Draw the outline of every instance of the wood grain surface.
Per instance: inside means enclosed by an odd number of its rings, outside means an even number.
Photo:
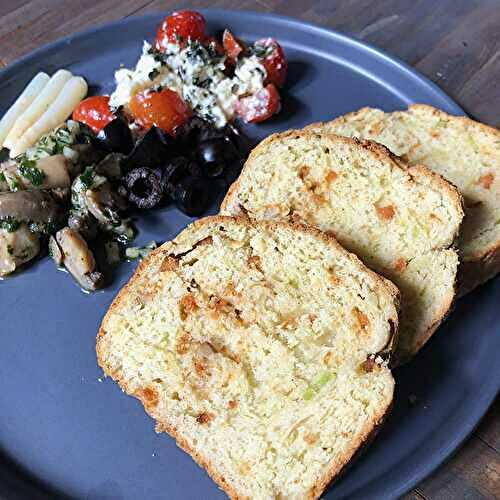
[[[500,123],[500,0],[494,0],[259,0],[196,0],[185,4],[163,0],[0,0],[0,65],[6,65],[33,49],[71,33],[101,23],[151,11],[165,11],[182,6],[193,8],[210,7],[281,13],[336,29],[371,43],[401,58],[435,82],[451,96],[471,115],[477,119],[498,127]],[[498,399],[473,435],[457,453],[414,490],[406,495],[404,499],[452,500],[500,499],[500,402]]]

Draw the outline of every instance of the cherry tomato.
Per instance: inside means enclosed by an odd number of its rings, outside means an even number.
[[[109,96],[92,96],[94,97],[89,97],[80,102],[76,109],[73,111],[72,116],[73,120],[81,122],[87,125],[96,133],[106,126],[110,122],[115,118],[109,106]]]
[[[269,84],[264,88],[258,91],[253,95],[241,98],[236,105],[236,112],[246,123],[256,123],[264,121],[271,117],[273,114],[278,113],[281,107],[280,100],[280,96],[276,88],[273,84]]]
[[[173,135],[176,127],[184,123],[192,114],[190,107],[175,91],[166,88],[158,92],[150,92],[140,93],[134,96],[130,102],[129,106],[132,116],[139,125],[147,129],[154,125]]]
[[[211,36],[206,36],[203,41],[203,45],[207,47],[212,47],[218,55],[223,56],[224,54],[224,49],[222,45],[215,37]]]
[[[278,87],[282,87],[284,85],[286,78],[288,65],[282,48],[276,40],[271,38],[255,41],[255,47],[264,49],[266,54],[262,56],[262,61],[261,61],[265,68],[267,73],[267,77],[264,84],[272,83]]]
[[[206,24],[205,18],[199,13],[195,11],[184,10],[176,12],[165,18],[158,30],[155,46],[159,50],[165,50],[167,43],[178,43],[182,46],[185,45],[187,39],[202,41],[205,38]]]
[[[231,63],[236,64],[237,59],[239,55],[245,50],[245,46],[242,41],[238,39],[227,29],[223,32],[223,44],[225,52],[227,57]]]

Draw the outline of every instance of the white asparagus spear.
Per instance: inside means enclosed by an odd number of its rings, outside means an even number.
[[[43,89],[50,79],[46,73],[40,72],[35,76],[25,88],[21,94],[14,103],[4,115],[0,122],[0,146],[3,146],[4,141],[18,117],[23,113]]]
[[[73,75],[67,70],[61,69],[53,75],[43,89],[23,113],[18,117],[4,141],[4,147],[11,149],[15,149],[16,143],[22,136],[43,114],[55,100],[66,83]]]
[[[10,152],[10,156],[13,157],[25,152],[29,147],[33,146],[40,137],[54,129],[59,124],[65,121],[87,93],[88,87],[86,81],[81,77],[72,77],[65,85],[55,100],[45,112],[23,135],[17,142],[15,146]]]

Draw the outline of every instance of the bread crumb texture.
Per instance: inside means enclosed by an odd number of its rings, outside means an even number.
[[[468,271],[464,285],[467,291],[490,278],[500,271],[500,197],[500,131],[464,117],[451,116],[428,105],[412,105],[408,110],[388,113],[372,108],[364,108],[327,123],[313,125],[307,129],[332,132],[341,135],[374,140],[383,144],[396,154],[406,159],[410,165],[423,164],[439,174],[459,188],[465,200],[466,215],[460,234],[458,244],[464,268]],[[470,269],[470,263],[477,263],[477,268]]]
[[[406,360],[424,344],[440,323],[450,308],[453,299],[458,261],[457,253],[451,248],[457,235],[463,215],[461,196],[454,187],[439,176],[419,165],[410,168],[399,158],[392,156],[386,148],[373,142],[349,139],[330,134],[305,131],[291,131],[269,137],[253,150],[239,178],[231,188],[222,205],[221,213],[234,215],[244,213],[253,218],[262,219],[288,219],[303,221],[333,235],[342,245],[359,256],[368,266],[393,281],[402,292],[402,314],[397,359]]]
[[[226,217],[210,217],[193,223],[173,241],[165,244],[147,257],[115,300],[104,319],[97,341],[98,361],[106,373],[118,381],[124,391],[141,399],[148,413],[157,420],[157,431],[168,431],[211,475],[232,498],[316,498],[384,418],[393,398],[394,380],[382,358],[375,355],[390,346],[397,326],[398,292],[394,286],[368,269],[332,239],[312,228]]]

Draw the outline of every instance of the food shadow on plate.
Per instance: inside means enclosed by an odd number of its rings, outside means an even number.
[[[396,382],[395,406],[385,426],[380,434],[382,438],[400,424],[402,420],[411,416],[415,416],[428,409],[429,401],[439,401],[442,396],[440,386],[447,379],[455,381],[457,389],[455,393],[451,396],[457,405],[471,395],[463,393],[461,387],[467,386],[463,379],[476,370],[476,358],[477,352],[470,352],[467,361],[459,366],[455,361],[466,346],[467,336],[476,335],[479,328],[478,319],[485,296],[492,293],[496,280],[492,280],[458,301],[450,315],[414,359],[394,371]],[[466,336],[456,334],[459,330],[468,332]],[[489,321],[486,317],[482,321]],[[485,348],[478,345],[478,349]]]
[[[465,378],[477,371],[478,351],[471,352],[465,362],[457,363],[471,335],[478,335],[478,315],[487,296],[494,293],[493,288],[498,287],[498,279],[490,281],[477,290],[459,300],[449,317],[413,360],[393,371],[396,382],[394,406],[375,438],[356,456],[356,460],[349,466],[349,474],[343,476],[329,488],[329,492],[333,493],[338,486],[340,495],[344,489],[344,482],[349,483],[351,477],[368,477],[364,487],[369,486],[371,479],[367,476],[376,464],[388,460],[395,464],[405,460],[414,453],[422,452],[421,443],[417,434],[410,436],[404,433],[404,429],[411,427],[420,429],[418,435],[425,435],[429,441],[429,449],[439,445],[436,435],[435,423],[437,419],[444,425],[452,425],[451,420],[453,415],[449,413],[449,407],[456,408],[472,395],[463,391],[470,385]],[[449,386],[450,380],[455,382],[456,390],[451,394],[442,389]],[[466,335],[457,335],[458,331],[466,332]],[[486,323],[493,318],[483,318]],[[487,348],[487,341],[484,342],[483,348]],[[345,484],[348,490],[352,486]],[[386,448],[391,442],[391,449]]]

